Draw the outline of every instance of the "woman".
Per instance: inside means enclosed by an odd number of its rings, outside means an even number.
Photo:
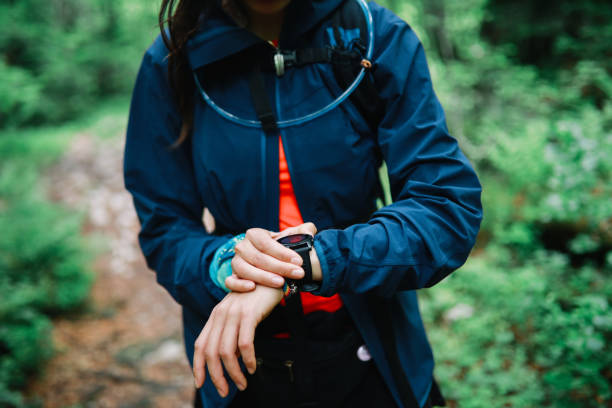
[[[473,245],[481,221],[480,186],[475,173],[446,128],[443,111],[433,91],[422,46],[408,25],[389,11],[373,3],[363,12],[372,14],[372,37],[367,45],[360,42],[368,34],[338,18],[354,0],[238,0],[234,1],[164,0],[159,19],[168,16],[169,27],[145,54],[133,95],[125,152],[125,179],[141,222],[140,244],[150,268],[156,271],[158,280],[182,306],[186,347],[203,406],[427,406],[434,400],[433,360],[419,313],[415,289],[431,286],[464,263]],[[338,74],[336,54],[363,52],[373,44],[372,56],[359,61],[378,100],[369,117],[357,97],[349,99],[325,112],[346,88]],[[393,203],[375,210],[381,188],[377,173],[383,159],[387,166]],[[299,254],[276,240],[299,232],[314,236],[312,248]],[[200,220],[205,206],[215,218],[216,229],[209,234]],[[323,55],[332,48],[330,61],[300,61],[304,55]],[[288,283],[297,283],[298,293],[290,294]]]

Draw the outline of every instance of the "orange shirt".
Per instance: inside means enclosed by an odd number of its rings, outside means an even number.
[[[293,189],[289,171],[282,143],[282,139],[279,135],[279,171],[280,191],[279,200],[280,204],[279,211],[279,225],[281,231],[287,228],[299,225],[304,223],[297,202]],[[307,292],[300,292],[304,315],[316,311],[334,312],[342,307],[342,300],[338,294],[328,297],[317,296]]]

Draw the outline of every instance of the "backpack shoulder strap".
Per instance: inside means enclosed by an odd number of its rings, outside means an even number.
[[[346,0],[331,17],[331,27],[333,31],[336,47],[348,52],[356,48],[360,53],[364,53],[368,44],[368,30],[365,17],[360,5],[354,0]],[[366,70],[366,74],[357,89],[348,97],[372,129],[376,129],[382,118],[384,111],[383,101],[379,94],[371,70]],[[361,65],[346,63],[334,63],[333,69],[336,80],[343,89],[347,88],[353,81],[361,69]],[[358,36],[354,35],[358,32]]]

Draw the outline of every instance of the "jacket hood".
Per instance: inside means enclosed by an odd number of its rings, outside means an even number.
[[[216,0],[214,8],[201,18],[198,32],[187,42],[187,52],[190,64],[193,70],[230,56],[257,44],[261,44],[263,40],[245,28],[240,18],[232,7],[233,0]],[[295,48],[301,34],[305,33],[327,17],[345,0],[292,0],[287,7],[283,26],[279,40],[283,48]]]

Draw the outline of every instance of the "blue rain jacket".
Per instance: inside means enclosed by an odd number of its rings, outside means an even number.
[[[383,7],[370,2],[374,26],[373,78],[384,104],[384,117],[372,129],[349,100],[317,119],[280,130],[297,201],[304,220],[313,222],[319,229],[314,246],[321,261],[323,280],[319,295],[340,294],[399,406],[401,400],[366,300],[369,295],[392,299],[394,330],[401,364],[417,398],[423,405],[431,386],[434,361],[418,309],[416,290],[433,285],[464,263],[474,243],[481,220],[480,184],[472,167],[446,128],[444,113],[433,89],[422,45],[408,24]],[[226,294],[209,279],[208,266],[216,249],[235,234],[252,227],[279,230],[278,134],[266,134],[260,129],[236,124],[219,115],[196,94],[193,138],[176,149],[169,148],[179,135],[181,121],[167,79],[167,50],[159,37],[145,54],[133,94],[125,151],[124,172],[126,188],[131,192],[141,224],[139,241],[149,267],[156,272],[158,280],[182,306],[187,356],[192,359],[194,342],[212,309]],[[330,103],[340,92],[330,64],[318,63],[288,70],[282,77],[264,71],[266,88],[280,121],[308,114]],[[219,9],[201,22],[201,30],[188,42],[188,59],[194,71],[262,41],[239,26]],[[325,46],[331,43],[327,18],[342,0],[308,1],[294,0],[289,6],[279,46],[284,49]],[[222,108],[246,119],[256,119],[246,76],[234,75],[230,80],[211,78],[202,84],[208,94]],[[376,210],[376,199],[380,193],[378,169],[383,160],[387,164],[393,203]],[[238,390],[232,385],[229,397],[221,399],[208,377],[202,391],[205,407],[226,407]],[[207,234],[201,222],[203,208],[207,206],[215,219],[219,233]]]

